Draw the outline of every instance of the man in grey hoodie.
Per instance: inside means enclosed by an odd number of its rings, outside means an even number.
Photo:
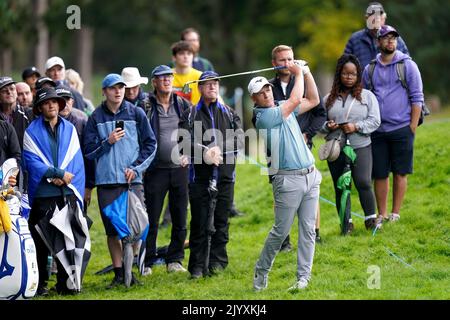
[[[381,119],[381,125],[372,135],[373,170],[372,175],[374,179],[375,193],[379,215],[378,220],[379,227],[384,220],[397,221],[400,217],[400,209],[406,192],[407,182],[407,175],[413,173],[413,146],[415,134],[424,101],[423,88],[420,72],[416,64],[408,55],[396,50],[399,33],[391,26],[385,25],[378,31],[377,39],[381,54],[377,55],[375,67],[371,77],[369,71],[370,65],[366,66],[363,75],[363,82],[366,89],[371,87],[379,103]],[[387,209],[387,201],[389,189],[389,173],[393,172],[393,201],[391,214],[388,218]],[[407,88],[403,87],[399,75],[398,66],[399,62],[404,64],[405,75]]]

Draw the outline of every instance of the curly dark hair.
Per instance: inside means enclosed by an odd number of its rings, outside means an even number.
[[[358,59],[355,55],[349,54],[343,54],[338,60],[337,64],[333,83],[331,91],[326,102],[326,108],[329,109],[333,104],[341,92],[345,91],[346,88],[341,81],[341,75],[344,65],[349,62],[355,65],[357,69],[357,80],[355,84],[350,91],[351,95],[357,99],[358,101],[362,102],[361,94],[362,90],[362,70],[361,65]]]

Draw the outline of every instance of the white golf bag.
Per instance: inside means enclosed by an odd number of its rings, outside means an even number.
[[[21,196],[19,192],[15,192],[8,184],[8,180],[9,176],[18,171],[16,162],[12,167],[10,160],[16,161],[14,159],[9,159],[2,165],[0,177],[3,177],[1,185],[0,196],[0,255],[0,299],[14,300],[17,299],[26,299],[34,297],[37,289],[39,277],[36,255],[36,250],[35,245],[29,230],[28,221],[20,215],[21,211]]]

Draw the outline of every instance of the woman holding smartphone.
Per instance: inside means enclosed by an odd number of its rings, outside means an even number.
[[[378,102],[374,94],[370,91],[362,88],[362,72],[359,60],[354,55],[345,54],[338,59],[331,92],[323,98],[327,111],[327,120],[324,124],[321,131],[326,134],[326,141],[341,136],[341,150],[347,139],[353,148],[357,156],[351,167],[353,180],[359,195],[360,202],[365,214],[365,225],[368,230],[376,227],[376,221],[375,200],[371,182],[372,164],[371,140],[370,134],[380,126],[380,115]],[[338,213],[340,208],[340,200],[342,191],[337,188],[337,180],[342,175],[345,165],[345,155],[342,150],[338,158],[332,162],[328,161],[328,166],[333,180],[336,197],[336,204]],[[350,233],[354,225],[350,219]]]

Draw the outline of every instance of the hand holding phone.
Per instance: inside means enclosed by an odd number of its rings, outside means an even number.
[[[124,126],[124,121],[122,120],[117,120],[115,123],[115,128],[110,134],[108,138],[108,142],[111,144],[114,144],[121,139],[125,135]]]
[[[124,121],[122,120],[116,120],[115,124],[115,128],[119,128],[123,130],[124,130]]]

